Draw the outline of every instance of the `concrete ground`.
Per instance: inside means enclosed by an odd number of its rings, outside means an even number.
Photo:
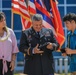
[[[55,72],[55,75],[59,75],[61,74],[56,74]]]
[[[20,73],[19,75],[26,75],[28,74],[24,74]],[[56,74],[54,75],[60,75],[58,74],[54,73]]]

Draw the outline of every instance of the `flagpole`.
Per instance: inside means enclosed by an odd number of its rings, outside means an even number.
[[[13,23],[14,25],[14,13],[12,11],[11,16],[11,27],[12,31],[14,28]]]
[[[25,0],[27,7],[28,5],[28,1],[30,0]]]

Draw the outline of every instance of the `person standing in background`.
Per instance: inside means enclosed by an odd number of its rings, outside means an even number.
[[[11,29],[6,26],[6,18],[4,13],[2,12],[0,12],[0,75],[13,75],[13,71],[15,66],[16,55],[19,51],[17,45],[17,43],[15,35],[12,29]]]
[[[68,31],[67,40],[67,44],[68,44],[66,49],[65,47],[65,50],[66,52],[62,54],[63,56],[68,54],[70,58],[70,69],[71,75],[76,75],[76,14],[72,13],[70,13],[66,15],[63,17],[63,20],[69,32]]]

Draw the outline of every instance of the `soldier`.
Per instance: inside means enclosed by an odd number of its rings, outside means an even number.
[[[42,15],[38,14],[35,14],[32,18],[32,27],[28,29],[26,29],[26,30],[22,32],[22,35],[20,41],[20,48],[19,48],[21,52],[26,53],[25,59],[24,74],[31,75],[54,75],[54,65],[52,51],[56,50],[59,46],[59,45],[55,38],[51,29],[43,28],[43,20]]]

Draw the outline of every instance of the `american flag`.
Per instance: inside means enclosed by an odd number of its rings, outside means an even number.
[[[31,25],[30,14],[28,13],[28,9],[26,4],[24,0],[12,0],[12,12],[16,14],[19,14],[21,17],[22,26],[23,30],[24,30],[30,27]]]
[[[29,0],[28,3],[28,10],[30,14],[31,15],[37,14],[36,13],[36,9],[35,4],[35,0]]]

